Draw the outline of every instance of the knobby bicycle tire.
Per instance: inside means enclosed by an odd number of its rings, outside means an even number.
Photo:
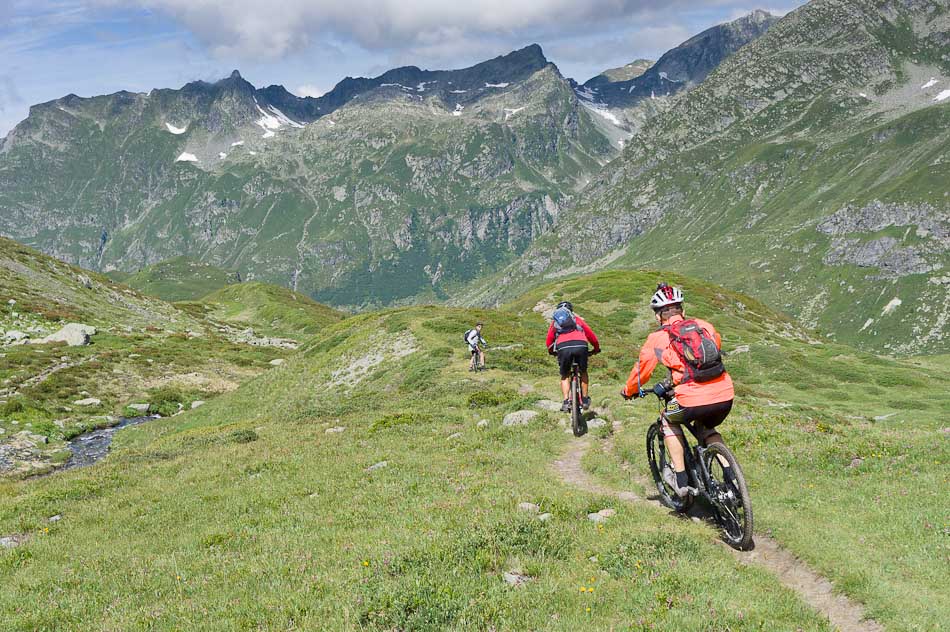
[[[581,394],[579,380],[575,375],[571,382],[571,413],[572,431],[575,437],[579,437],[583,435],[586,429],[582,425],[582,417]]]
[[[658,423],[653,423],[648,430],[646,437],[646,446],[648,462],[658,493],[660,501],[666,506],[678,512],[685,512],[691,504],[691,497],[680,498],[675,491],[667,485],[662,476],[662,469],[666,461],[666,450],[661,429]]]
[[[716,510],[719,523],[726,543],[739,550],[750,550],[753,546],[753,530],[754,524],[752,508],[747,486],[741,468],[732,452],[724,444],[717,442],[708,444],[703,456],[705,469],[718,487],[724,486],[725,482],[713,478],[713,461],[718,454],[724,457],[733,471],[739,493],[739,497],[736,502],[720,502],[715,498],[711,497],[715,493],[713,489],[708,490]]]

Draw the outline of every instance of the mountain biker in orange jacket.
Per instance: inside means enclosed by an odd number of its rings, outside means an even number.
[[[582,407],[586,410],[590,408],[588,365],[588,355],[600,353],[599,342],[595,334],[582,318],[573,313],[573,305],[567,301],[562,301],[555,309],[546,339],[546,345],[550,354],[557,355],[559,366],[563,399],[561,411],[570,411],[570,385],[572,364],[576,361],[579,366],[582,396]],[[588,343],[593,347],[593,351],[588,351]]]
[[[688,491],[688,476],[685,469],[682,423],[693,422],[697,440],[704,445],[715,442],[724,443],[722,437],[715,429],[728,415],[731,410],[735,393],[731,377],[723,370],[722,374],[712,380],[701,382],[683,378],[687,373],[684,360],[671,344],[670,325],[684,320],[683,293],[677,288],[661,283],[650,301],[660,328],[649,335],[621,393],[624,398],[643,397],[646,393],[642,389],[658,365],[662,364],[669,369],[674,397],[669,403],[663,422],[664,441],[675,471],[664,471],[665,481],[683,497]],[[717,348],[721,348],[721,337],[711,324],[694,318],[707,337],[714,340]],[[734,476],[727,464],[723,464],[724,475],[729,482],[734,482]]]

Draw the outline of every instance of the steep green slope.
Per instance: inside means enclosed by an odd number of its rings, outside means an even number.
[[[64,441],[89,429],[115,425],[121,415],[141,415],[126,408],[127,404],[145,404],[151,413],[174,414],[182,407],[231,390],[270,366],[269,361],[288,355],[283,342],[265,339],[224,327],[207,319],[202,311],[185,311],[109,280],[102,275],[70,266],[7,239],[0,240],[0,477],[33,475],[62,465],[70,456]],[[96,328],[87,346],[67,346],[63,343],[43,343],[43,338],[60,330],[66,323],[79,323]],[[313,310],[293,315],[295,333],[321,324],[308,324],[306,318]],[[321,311],[321,323],[328,316]]]
[[[940,353],[950,349],[945,314],[950,303],[946,273],[950,240],[949,173],[945,156],[950,146],[950,101],[937,99],[950,80],[950,64],[945,55],[950,19],[946,3],[816,0],[782,19],[767,33],[722,64],[700,87],[678,98],[669,111],[653,120],[585,192],[583,203],[561,213],[549,237],[540,241],[500,282],[492,278],[489,289],[523,287],[527,278],[608,264],[674,268],[746,290],[842,341],[883,351]]]
[[[316,302],[304,295],[285,288],[258,282],[246,282],[225,287],[204,297],[198,304],[203,307],[206,316],[239,327],[251,327],[260,334],[285,337],[301,341],[342,319],[344,315],[338,311]]]
[[[299,291],[340,306],[390,303],[415,297],[445,297],[448,291],[509,261],[552,225],[560,207],[617,152],[578,102],[571,85],[534,45],[469,69],[442,73],[401,68],[374,79],[341,81],[338,108],[304,126],[264,100],[267,96],[236,75],[214,84],[198,83],[144,95],[123,93],[90,99],[69,97],[35,107],[0,147],[0,232],[67,260],[102,271],[133,269],[181,255]],[[417,86],[398,83],[421,77]]]
[[[102,275],[69,265],[10,240],[0,237],[0,302],[3,314],[0,330],[21,329],[36,339],[55,331],[68,321],[82,322],[90,325],[119,330],[142,330],[146,327],[181,330],[197,326],[196,321],[164,302],[141,294]]]
[[[147,267],[121,279],[121,282],[146,294],[152,295],[167,301],[176,301],[198,299],[224,287],[241,281],[240,275],[236,272],[223,269],[184,257],[176,257]]]
[[[593,360],[595,398],[610,400],[600,411],[618,426],[613,440],[608,427],[596,430],[588,465],[599,480],[647,492],[627,476],[612,445],[630,449],[633,473],[646,471],[640,453],[647,408],[621,408],[613,395],[632,360],[635,341],[651,326],[643,300],[659,275],[624,270],[548,286],[498,311],[420,307],[361,314],[324,329],[288,363],[198,410],[118,435],[116,451],[96,467],[30,483],[0,485],[0,534],[30,535],[28,542],[0,555],[0,612],[13,627],[194,629],[204,627],[417,630],[622,628],[831,630],[831,626],[761,568],[737,563],[706,525],[680,521],[649,505],[629,505],[563,484],[553,465],[570,441],[560,414],[541,412],[525,426],[502,426],[504,415],[556,396],[555,370],[543,347],[545,305],[559,297],[571,297],[604,340],[605,353]],[[947,366],[889,362],[818,341],[750,298],[674,276],[685,285],[691,311],[719,323],[743,399],[724,430],[749,470],[758,519],[895,629],[924,629],[950,612],[934,552],[940,545],[939,523],[944,497],[932,446],[935,420],[950,404],[934,381],[947,380]],[[459,335],[475,319],[483,320],[491,348],[488,373],[470,375]],[[872,421],[893,399],[918,401],[921,414]],[[23,596],[59,595],[59,609],[21,608]],[[888,498],[870,513],[865,487],[878,487]],[[618,512],[598,527],[585,514],[607,507]],[[517,509],[521,502],[538,503],[549,520]],[[122,546],[102,547],[102,532],[121,533]],[[864,455],[868,466],[845,468],[854,454]],[[505,583],[507,571],[524,578],[518,587]],[[840,392],[867,406],[846,406]],[[905,484],[914,494],[891,493]],[[888,574],[877,564],[886,555]]]

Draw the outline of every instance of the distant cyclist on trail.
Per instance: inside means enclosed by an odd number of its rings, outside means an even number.
[[[711,324],[699,319],[687,319],[684,314],[682,291],[661,282],[650,302],[661,328],[649,335],[621,393],[625,399],[645,396],[649,391],[642,390],[656,367],[661,363],[670,370],[671,384],[666,385],[668,395],[671,388],[673,392],[663,424],[664,443],[675,468],[675,473],[667,469],[663,472],[664,480],[682,497],[688,493],[688,476],[685,470],[682,423],[693,422],[697,440],[704,445],[715,442],[724,443],[721,436],[715,429],[728,415],[733,405],[734,393],[733,383],[721,360],[721,337]],[[734,483],[735,479],[730,467],[723,463],[723,472],[727,482]]]
[[[563,401],[561,411],[570,412],[570,387],[572,364],[576,360],[580,372],[582,399],[582,405],[585,410],[590,409],[588,366],[588,358],[590,354],[596,354],[600,352],[599,342],[595,334],[582,318],[573,313],[573,305],[566,300],[557,305],[552,317],[552,321],[547,334],[546,343],[549,353],[558,357]],[[591,352],[588,348],[588,343],[594,348]]]
[[[488,345],[481,335],[483,324],[479,322],[474,328],[465,332],[464,336],[465,342],[468,344],[472,359],[470,370],[476,370],[480,367],[484,368],[485,363],[484,348]]]

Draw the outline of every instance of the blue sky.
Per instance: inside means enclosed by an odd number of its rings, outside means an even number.
[[[281,84],[297,94],[319,95],[345,76],[372,76],[399,65],[439,68],[463,67],[537,41],[565,75],[584,80],[606,68],[620,65],[641,57],[654,58],[701,30],[759,8],[782,14],[804,3],[800,0],[768,0],[763,4],[741,0],[519,0],[471,0],[455,4],[437,0],[45,0],[0,0],[0,137],[26,116],[30,105],[74,93],[84,97],[123,90],[144,91],[157,87],[177,87],[196,79],[215,80],[236,68],[255,85]]]

